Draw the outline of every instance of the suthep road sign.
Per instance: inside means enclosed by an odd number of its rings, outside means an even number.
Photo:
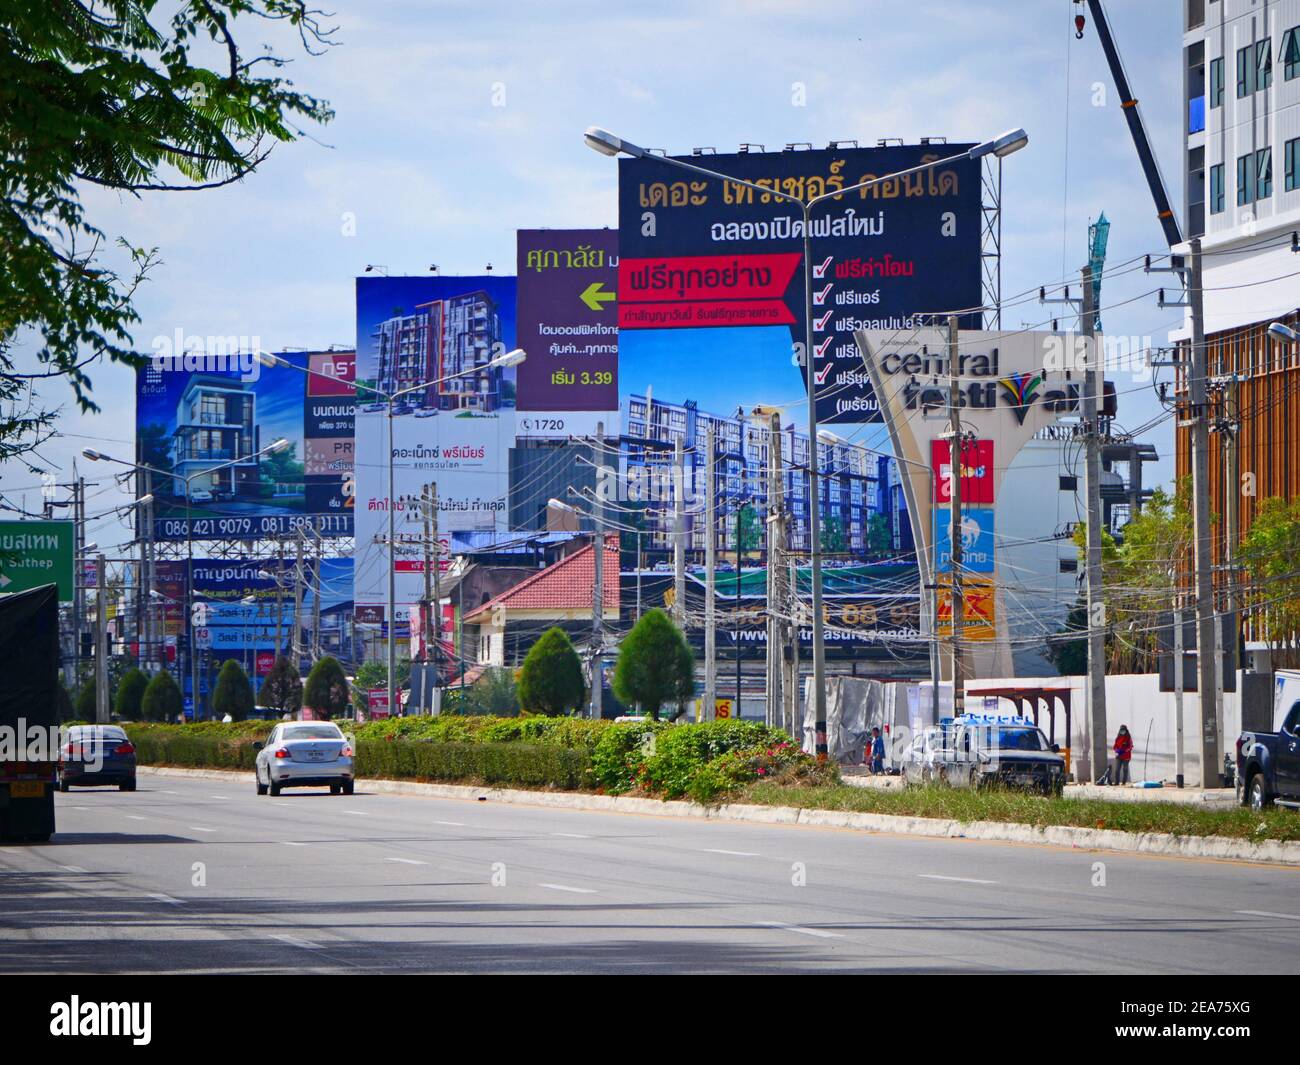
[[[0,521],[0,593],[20,592],[51,583],[57,584],[59,602],[72,602],[74,597],[74,524],[66,521]]]

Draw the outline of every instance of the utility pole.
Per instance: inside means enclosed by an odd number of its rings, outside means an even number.
[[[799,719],[800,693],[800,646],[797,560],[793,557],[788,560],[788,596],[786,600],[791,617],[789,625],[791,655],[784,687],[785,697],[784,726],[787,732],[799,745],[802,741],[802,724]]]
[[[674,567],[674,619],[683,633],[686,628],[685,555],[686,525],[685,520],[684,477],[684,446],[682,437],[678,436],[674,443],[673,489],[674,499],[673,545]]]
[[[1176,784],[1181,790],[1184,786],[1185,741],[1184,736],[1184,655],[1183,620],[1184,616],[1179,599],[1179,593],[1175,592],[1173,617],[1174,631],[1174,660],[1175,664],[1174,681],[1176,724]]]
[[[300,616],[301,618],[303,587],[305,539],[299,528],[296,546],[296,565],[294,571],[294,603],[291,636],[292,658],[296,670],[301,668],[302,646]]]
[[[282,600],[284,587],[283,582],[284,540],[280,538],[277,542],[276,595],[275,600],[276,622],[276,633],[275,654],[278,659],[282,652],[283,611]]]
[[[767,680],[766,723],[770,726],[780,725],[780,709],[783,704],[783,664],[788,628],[785,616],[788,612],[787,598],[784,593],[786,535],[780,414],[773,410],[769,415],[768,434],[769,444],[767,537],[768,541],[767,578],[767,603],[768,611],[766,661]]]
[[[79,686],[82,682],[81,664],[82,652],[82,634],[85,622],[86,604],[84,574],[85,530],[85,479],[79,476],[73,487],[74,540],[75,548],[74,601],[74,683]]]
[[[313,665],[321,657],[321,607],[322,593],[321,572],[324,543],[318,529],[316,533],[315,558],[313,570],[314,579],[311,641],[311,654]]]
[[[1238,375],[1234,366],[1227,389],[1225,456],[1225,500],[1226,522],[1224,558],[1224,571],[1226,578],[1227,637],[1234,641],[1229,661],[1237,664],[1237,650],[1240,645],[1237,559],[1240,539],[1240,504],[1242,487],[1239,466],[1238,436],[1240,425],[1237,393]],[[1220,694],[1223,675],[1223,658],[1219,660]]]
[[[107,603],[106,570],[106,561],[102,552],[97,555],[96,589],[95,676],[96,723],[105,724],[110,722],[108,662]]]
[[[1220,783],[1219,729],[1222,718],[1221,701],[1216,699],[1216,669],[1213,658],[1215,635],[1209,483],[1209,448],[1207,410],[1207,351],[1205,342],[1201,250],[1200,238],[1194,237],[1189,241],[1188,286],[1192,335],[1187,380],[1190,404],[1194,542],[1194,574],[1197,632],[1198,691],[1201,714],[1200,755],[1203,787],[1217,787]]]
[[[716,538],[716,444],[714,423],[710,420],[707,428],[705,466],[705,502],[706,516],[705,549],[706,582],[705,586],[704,655],[705,659],[704,712],[701,716],[703,720],[711,720],[715,714],[717,693],[716,656]]]
[[[423,544],[423,565],[424,589],[421,634],[424,651],[424,663],[429,663],[432,644],[432,605],[434,598],[433,573],[436,562],[436,522],[433,515],[436,504],[436,488],[431,484],[426,484],[422,490]]]
[[[1086,593],[1088,617],[1088,688],[1089,766],[1085,782],[1096,781],[1107,762],[1108,741],[1105,680],[1105,607],[1103,595],[1102,552],[1102,525],[1099,403],[1102,370],[1097,352],[1095,292],[1091,264],[1082,269],[1082,330],[1085,340],[1085,359],[1082,410],[1085,434],[1086,544]]]
[[[597,489],[594,494],[593,535],[594,582],[592,604],[591,669],[590,713],[593,720],[600,720],[603,712],[603,622],[604,600],[604,486],[608,483],[604,473],[604,422],[598,420],[595,433],[597,464]]]
[[[430,492],[429,507],[429,538],[432,544],[432,575],[431,582],[432,602],[427,621],[427,631],[428,645],[435,690],[440,681],[441,639],[441,553],[438,512],[437,483],[433,482],[429,487]]]
[[[947,321],[949,374],[950,496],[950,554],[952,619],[951,666],[953,685],[953,716],[958,717],[964,714],[964,665],[962,651],[964,608],[961,567],[963,563],[961,481],[963,445],[958,388],[959,372],[959,318],[952,314]]]

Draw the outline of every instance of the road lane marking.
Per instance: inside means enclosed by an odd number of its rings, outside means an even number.
[[[346,810],[342,811],[348,814],[359,816],[366,816],[366,811]]]
[[[130,819],[140,821],[146,820],[145,816],[135,815],[125,815]]]
[[[820,938],[844,938],[842,934],[774,921],[760,921],[755,923],[764,927],[773,928],[804,935]]]
[[[540,883],[536,886],[547,889],[573,893],[590,894],[597,893],[594,889],[590,889],[570,886],[553,883]]]
[[[292,846],[297,847],[306,846],[309,844],[305,842],[295,841],[281,841],[283,845]]]
[[[229,796],[223,795],[211,794],[209,797],[213,799],[229,801]]]
[[[421,866],[427,865],[429,863],[423,861],[405,858],[393,857],[389,857],[384,860],[390,862],[401,863],[405,864]]]
[[[703,848],[702,850],[706,852],[713,853],[736,856],[761,856],[756,852],[751,852],[713,848]]]
[[[87,870],[79,866],[73,865],[64,865],[60,867],[68,872],[82,874],[87,873]]]
[[[464,827],[464,823],[460,822],[444,820],[436,820],[432,823],[447,826]]]
[[[180,794],[179,792],[167,790],[164,790],[160,793],[168,795],[176,796]]]
[[[947,876],[935,874],[918,874],[919,878],[943,881],[990,885],[998,883],[996,881],[981,879],[961,877]]]
[[[316,943],[298,938],[287,934],[271,934],[270,937],[286,944],[300,949],[309,950],[321,949],[321,944]]]
[[[1300,921],[1300,915],[1288,914],[1266,911],[1245,910],[1235,911],[1239,915],[1245,915],[1289,920],[1296,921]]]
[[[582,834],[563,832],[553,832],[552,835],[559,837],[579,839],[586,839],[590,838],[589,836]]]
[[[183,900],[161,893],[149,893],[147,897],[151,898],[157,901],[172,905],[180,906],[185,904]]]
[[[216,829],[200,826],[188,826],[189,830],[207,833],[215,832]]]

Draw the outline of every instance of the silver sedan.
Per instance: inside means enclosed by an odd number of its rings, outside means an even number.
[[[336,725],[330,722],[288,722],[277,725],[264,743],[254,745],[258,752],[255,765],[256,794],[278,796],[284,787],[329,786],[331,793],[350,795],[354,789],[353,752],[351,742]]]

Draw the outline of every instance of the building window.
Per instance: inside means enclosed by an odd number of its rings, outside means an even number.
[[[1223,163],[1211,165],[1209,173],[1209,188],[1210,214],[1223,213],[1225,203],[1224,176]]]
[[[1280,57],[1284,65],[1284,79],[1289,81],[1300,75],[1300,26],[1287,30],[1282,40]]]
[[[1254,153],[1256,178],[1255,189],[1255,199],[1265,199],[1272,196],[1272,161],[1271,148],[1261,148]]]
[[[1300,138],[1294,138],[1285,143],[1285,191],[1291,191],[1300,187]]]
[[[1271,38],[1266,38],[1237,50],[1237,98],[1243,98],[1257,91],[1268,88],[1271,84],[1272,61],[1271,52]]]
[[[1224,88],[1224,76],[1223,57],[1212,59],[1209,68],[1209,105],[1211,109],[1221,106],[1223,102]]]
[[[1236,202],[1238,206],[1245,205],[1253,202],[1255,198],[1254,191],[1254,178],[1253,153],[1237,158],[1237,183]]]

